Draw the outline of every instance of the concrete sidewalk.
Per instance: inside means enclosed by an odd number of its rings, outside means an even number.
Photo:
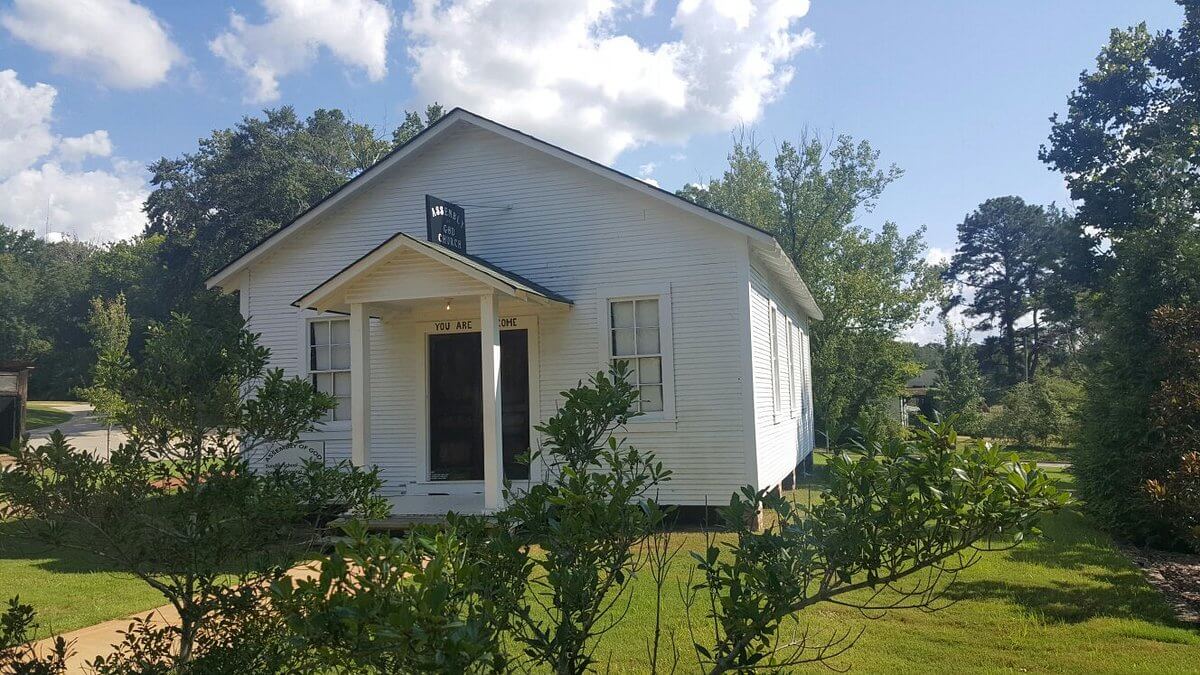
[[[131,624],[149,615],[153,626],[158,627],[178,623],[178,614],[172,605],[165,605],[160,607],[133,615],[100,623],[60,635],[68,642],[70,654],[66,662],[68,675],[83,675],[91,672],[85,665],[99,656],[112,653],[114,644],[120,643],[124,637],[123,632],[128,630]],[[37,653],[46,653],[52,648],[56,637],[41,639],[34,644]]]
[[[52,648],[56,637],[61,637],[68,642],[71,655],[67,660],[67,675],[85,675],[90,672],[86,667],[86,663],[102,655],[107,656],[113,652],[113,646],[123,641],[124,632],[128,630],[131,624],[149,615],[151,624],[155,627],[178,624],[179,616],[174,607],[169,604],[121,618],[104,622],[35,642],[35,649],[39,653],[43,653]],[[314,578],[319,575],[320,566],[318,561],[299,564],[287,571],[287,576],[295,580]]]
[[[107,459],[111,448],[116,448],[128,439],[122,428],[116,427],[111,430],[95,418],[91,405],[85,402],[61,401],[45,401],[36,403],[72,414],[72,418],[61,424],[40,428],[30,432],[30,444],[44,444],[55,429],[61,431],[69,443],[78,449],[87,451],[98,457]]]

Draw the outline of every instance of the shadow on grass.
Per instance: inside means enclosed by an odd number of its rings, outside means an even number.
[[[31,529],[27,524],[15,521],[0,522],[0,561],[38,560],[37,567],[48,571],[62,573],[87,573],[116,571],[114,567],[98,556],[75,549],[56,545],[42,537],[36,529]]]
[[[953,600],[1001,600],[1017,604],[1028,614],[1050,623],[1077,623],[1100,617],[1138,619],[1163,626],[1182,627],[1159,592],[1146,582],[1140,570],[1116,548],[1114,542],[1076,508],[1072,507],[1045,518],[1042,524],[1043,536],[1029,540],[1017,548],[1002,554],[1011,564],[1000,578],[972,579],[969,573],[949,588],[946,598]],[[828,478],[827,466],[817,464],[810,475],[797,481],[796,498],[802,500],[809,494],[814,496],[824,488]],[[1051,474],[1059,481],[1060,489],[1072,490],[1074,479],[1069,473],[1058,471]]]
[[[1073,509],[1067,509],[1044,520],[1044,537],[1031,540],[1004,555],[1011,562],[1028,566],[1029,574],[1005,579],[960,580],[949,591],[946,597],[956,600],[999,599],[1015,603],[1028,613],[1049,622],[1077,623],[1100,617],[1137,619],[1166,626],[1180,626],[1160,594],[1147,584],[1140,571],[1114,547],[1112,540],[1097,530],[1084,515]]]

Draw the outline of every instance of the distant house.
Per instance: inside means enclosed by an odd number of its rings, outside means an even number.
[[[33,367],[31,363],[15,361],[0,361],[0,448],[7,448],[24,434],[26,426],[26,406],[28,395],[28,384],[29,374]]]
[[[822,316],[799,274],[772,234],[708,210],[615,170],[458,108],[211,277],[207,286],[239,294],[242,313],[272,352],[273,364],[336,396],[339,405],[309,442],[322,455],[381,467],[387,491],[405,511],[485,510],[500,507],[502,481],[539,481],[542,469],[514,459],[539,442],[533,426],[553,414],[565,389],[619,359],[630,362],[641,413],[625,430],[629,443],[653,451],[675,473],[659,500],[679,505],[724,504],[739,485],[776,486],[813,450],[809,323]]]
[[[899,406],[901,422],[906,428],[916,422],[918,416],[922,416],[930,420],[934,419],[935,411],[933,401],[933,391],[938,379],[938,369],[923,369],[921,373],[906,382],[903,392],[899,398]]]

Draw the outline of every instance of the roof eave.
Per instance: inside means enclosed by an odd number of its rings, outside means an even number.
[[[573,303],[568,299],[557,294],[539,292],[536,288],[529,288],[527,283],[519,286],[516,279],[510,279],[511,273],[486,268],[479,270],[479,262],[472,265],[459,260],[448,251],[405,234],[398,232],[361,257],[327,279],[291,304],[302,309],[315,309],[322,310],[326,307],[324,303],[360,275],[368,273],[379,264],[401,249],[407,249],[435,260],[500,292],[524,301],[549,306],[571,307]]]

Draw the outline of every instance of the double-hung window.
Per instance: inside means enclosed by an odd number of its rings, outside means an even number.
[[[341,421],[350,419],[351,403],[350,325],[348,319],[321,319],[308,321],[308,371],[314,388],[318,391],[333,396],[337,402],[335,408],[326,415],[325,421]]]
[[[660,300],[655,298],[609,300],[610,361],[614,364],[624,360],[628,365],[628,382],[639,389],[640,395],[635,408],[639,412],[651,414],[662,413],[665,409],[664,370],[664,342],[660,322]]]

